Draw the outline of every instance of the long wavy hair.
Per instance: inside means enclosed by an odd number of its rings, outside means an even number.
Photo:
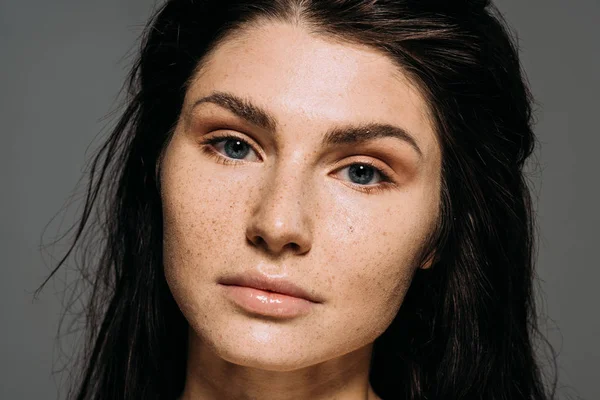
[[[72,228],[69,248],[50,276],[71,259],[76,258],[88,303],[83,311],[87,342],[81,353],[82,369],[68,396],[78,399],[176,399],[184,385],[188,325],[166,285],[162,262],[162,218],[157,173],[161,155],[177,122],[189,81],[197,67],[218,44],[251,23],[273,20],[304,24],[314,32],[348,42],[365,44],[384,53],[407,73],[428,101],[442,152],[441,218],[429,249],[436,255],[432,269],[418,270],[403,303],[391,326],[375,341],[369,382],[383,399],[548,399],[554,396],[554,385],[545,383],[535,353],[538,331],[533,289],[534,229],[530,196],[524,173],[525,162],[534,149],[532,107],[533,101],[522,71],[515,42],[501,14],[490,1],[456,0],[169,0],[156,10],[143,33],[141,47],[126,84],[126,106],[117,124],[90,163],[88,187],[81,217]]]

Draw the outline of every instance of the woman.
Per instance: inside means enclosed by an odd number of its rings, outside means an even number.
[[[82,272],[93,283],[87,317],[90,346],[84,354],[85,365],[73,399],[548,399],[533,350],[536,321],[532,292],[532,211],[522,167],[533,149],[531,98],[521,72],[517,52],[497,10],[486,1],[362,0],[169,0],[152,17],[130,77],[128,105],[119,122],[93,162],[86,204],[71,251],[95,228],[104,233],[100,260]]]

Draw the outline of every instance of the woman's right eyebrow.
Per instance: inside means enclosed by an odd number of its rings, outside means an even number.
[[[390,137],[398,139],[410,145],[421,158],[423,154],[413,135],[403,128],[398,126],[373,122],[356,125],[352,124],[336,126],[328,130],[322,140],[321,145],[325,147],[339,145],[356,145],[381,138]],[[215,91],[209,95],[196,100],[191,106],[191,110],[202,104],[209,103],[217,105],[227,110],[249,123],[267,131],[276,133],[278,124],[277,120],[273,114],[249,100],[228,92]]]
[[[277,120],[273,115],[264,109],[248,100],[240,97],[231,93],[216,91],[213,93],[194,102],[190,110],[192,110],[201,104],[210,103],[217,105],[228,110],[240,118],[267,131],[274,132],[277,130]]]

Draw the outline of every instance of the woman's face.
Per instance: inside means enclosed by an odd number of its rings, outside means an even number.
[[[203,346],[222,359],[243,366],[282,371],[309,366],[368,348],[393,320],[413,277],[424,243],[437,222],[440,186],[440,152],[423,97],[389,58],[367,47],[343,43],[309,33],[301,27],[280,23],[265,23],[242,32],[218,46],[191,82],[177,126],[162,161],[161,181],[164,221],[164,265],[167,282],[191,329],[191,344]],[[275,285],[271,289],[285,292],[290,283],[304,290],[312,302],[294,292],[290,297],[247,288],[261,285],[260,280]]]

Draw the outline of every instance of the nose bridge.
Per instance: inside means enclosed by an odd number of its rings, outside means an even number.
[[[288,247],[298,252],[305,252],[310,249],[312,238],[312,219],[307,202],[309,191],[308,175],[306,166],[302,164],[302,157],[297,156],[280,159],[265,176],[264,181],[261,183],[255,206],[247,228],[247,238],[256,245],[262,245],[272,252],[280,252]]]
[[[303,164],[300,155],[294,157],[290,157],[287,161],[283,160],[279,160],[273,169],[266,185],[268,187],[267,191],[280,196],[296,199],[300,202],[304,190],[307,186],[307,166]],[[285,206],[289,203],[283,202],[279,205]]]

